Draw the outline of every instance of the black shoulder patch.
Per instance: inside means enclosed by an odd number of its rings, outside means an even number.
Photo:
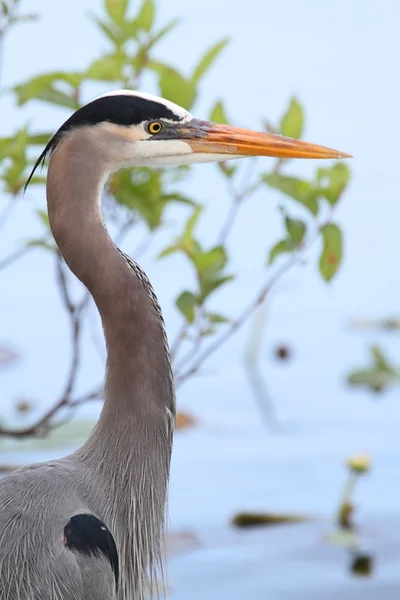
[[[85,555],[98,557],[102,554],[109,562],[115,577],[116,587],[118,590],[119,576],[119,562],[117,548],[113,537],[111,533],[101,520],[91,514],[79,514],[72,517],[68,522],[64,529],[64,544],[70,550]]]
[[[95,125],[104,122],[108,122],[123,126],[135,125],[147,120],[156,120],[161,118],[165,118],[179,122],[181,118],[161,102],[150,100],[140,96],[125,94],[107,96],[96,99],[82,107],[72,114],[60,128],[49,142],[44,150],[36,162],[24,188],[26,189],[35,171],[41,162],[43,164],[46,158],[57,146],[61,140],[64,133],[72,129],[84,126]]]

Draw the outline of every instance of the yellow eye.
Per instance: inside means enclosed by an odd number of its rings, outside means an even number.
[[[163,124],[159,121],[153,121],[149,123],[147,127],[148,132],[152,134],[156,134],[160,133],[163,128]]]

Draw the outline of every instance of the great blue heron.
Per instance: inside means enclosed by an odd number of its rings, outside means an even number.
[[[103,224],[100,199],[102,189],[111,171],[129,165],[165,166],[232,159],[252,155],[301,158],[336,158],[348,156],[338,151],[300,141],[198,120],[182,108],[166,100],[143,93],[121,90],[101,96],[77,111],[63,124],[48,144],[36,163],[28,181],[39,164],[50,154],[47,182],[48,213],[52,232],[66,263],[92,294],[101,316],[107,347],[104,405],[98,422],[86,443],[68,457],[18,469],[0,481],[0,600],[142,600],[147,590],[156,593],[158,575],[163,566],[164,519],[175,411],[174,387],[167,340],[160,307],[148,279],[139,266],[114,245]]]

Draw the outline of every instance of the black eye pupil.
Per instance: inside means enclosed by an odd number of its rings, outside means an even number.
[[[157,122],[154,122],[149,125],[149,129],[151,133],[157,133],[161,131],[162,127],[161,123]]]

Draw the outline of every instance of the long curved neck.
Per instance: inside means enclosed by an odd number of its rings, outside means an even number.
[[[111,403],[113,412],[120,408],[130,413],[136,402],[154,403],[170,409],[168,397],[173,395],[168,352],[160,309],[146,277],[136,265],[130,265],[112,241],[104,227],[100,203],[101,191],[111,169],[91,140],[78,132],[65,138],[50,160],[47,183],[47,194],[50,225],[57,244],[68,266],[90,291],[100,312],[106,340],[108,354],[105,404]]]
[[[159,306],[146,277],[135,264],[130,265],[111,240],[104,226],[100,206],[100,195],[110,169],[101,152],[89,137],[79,132],[68,134],[51,156],[47,181],[47,194],[50,225],[55,239],[68,266],[90,291],[101,315],[107,348],[107,362],[104,406],[98,423],[90,438],[77,454],[103,480],[105,489],[100,491],[93,504],[94,510],[105,513],[113,527],[121,555],[122,583],[127,597],[142,598],[146,567],[152,571],[159,560],[168,479],[175,404],[168,349]],[[135,577],[127,574],[134,571]]]

